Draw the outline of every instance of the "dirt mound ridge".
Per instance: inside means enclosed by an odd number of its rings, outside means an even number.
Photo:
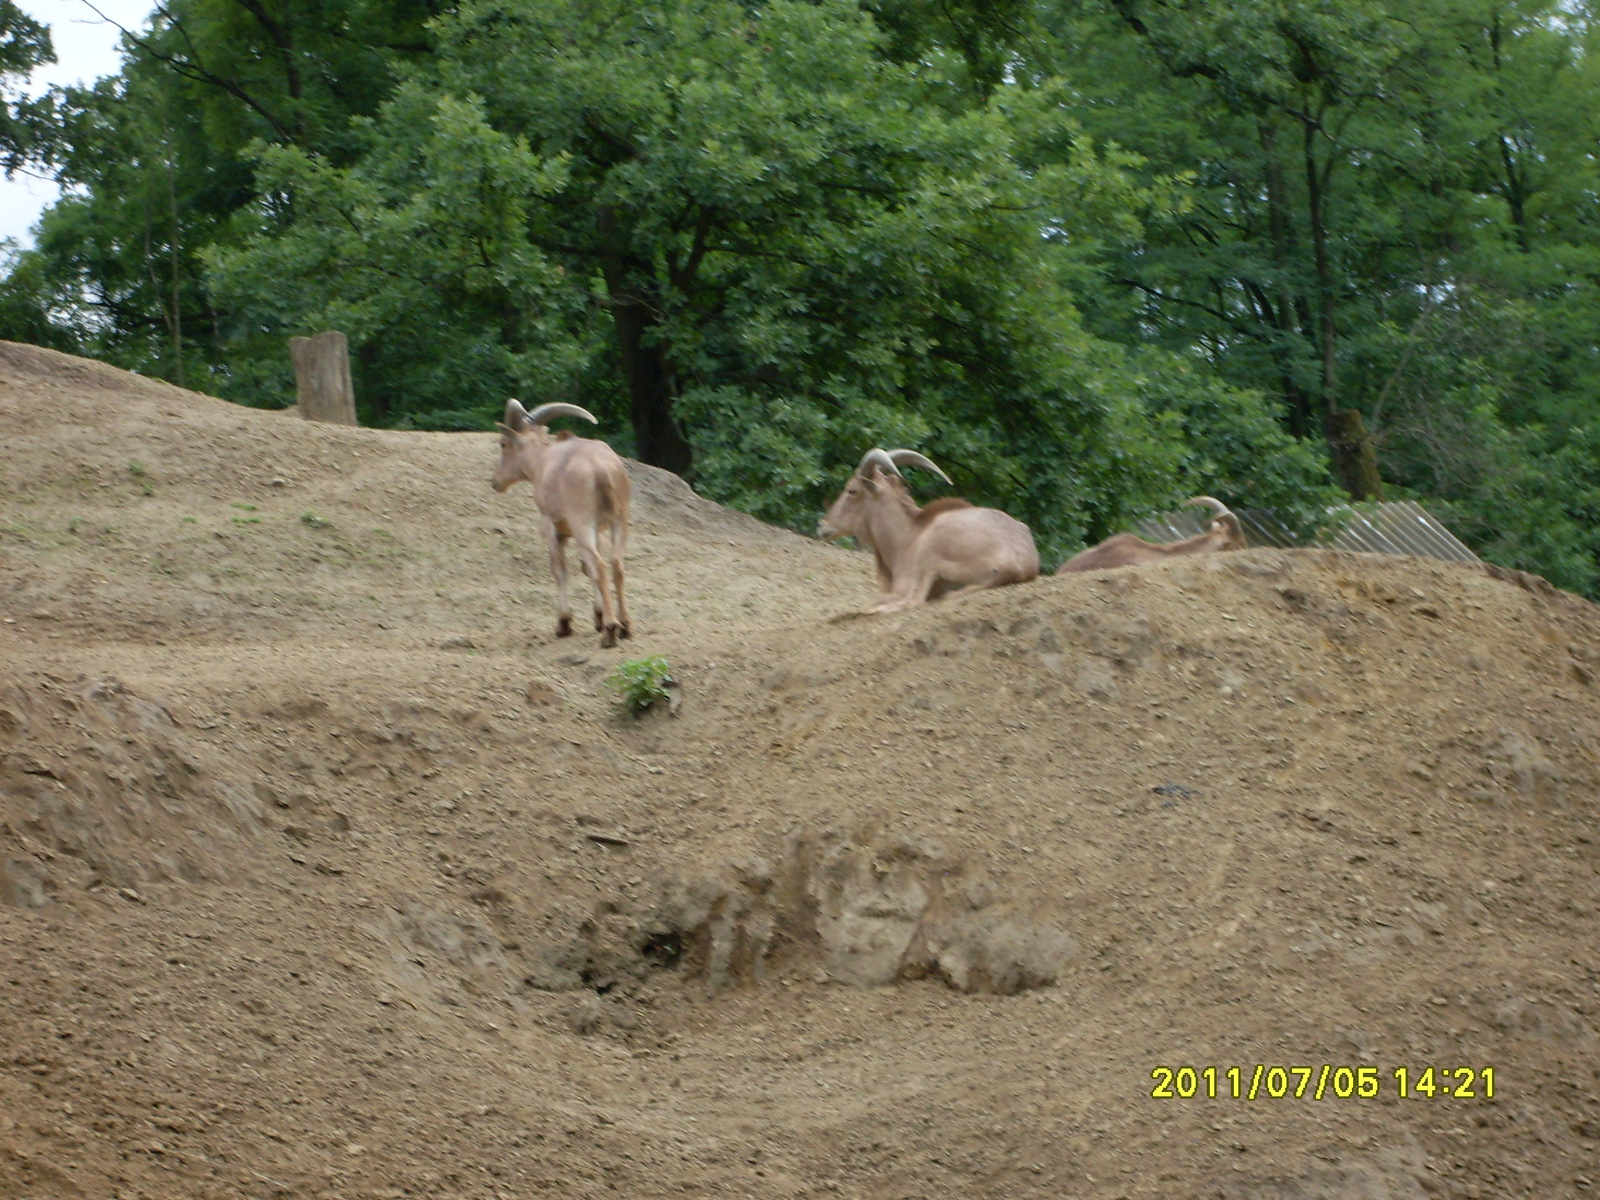
[[[0,619],[0,1194],[39,1196],[848,1195],[1375,1197],[1584,1194],[1600,1145],[1597,914],[1600,624],[1591,605],[1512,573],[1337,553],[1264,551],[1057,579],[883,619],[853,615],[872,596],[870,561],[730,514],[645,467],[630,578],[638,637],[618,652],[552,636],[552,597],[524,495],[490,495],[491,438],[330,428],[228,405],[49,352],[0,344]],[[1377,1065],[1378,1098],[1152,1099],[1156,1066]],[[601,681],[621,656],[664,653],[684,685],[680,716],[619,717]],[[1398,1099],[1393,1068],[1494,1067],[1497,1099]]]
[[[488,481],[497,451],[493,434],[402,433],[308,423],[291,414],[249,410],[45,349],[0,342],[0,411],[8,452],[0,472],[7,508],[0,544],[11,562],[0,601],[21,624],[59,633],[145,642],[336,641],[354,636],[405,647],[428,645],[454,633],[514,645],[554,624],[554,599],[535,511],[525,487],[495,497]],[[653,629],[824,612],[818,594],[855,584],[856,566],[847,555],[701,499],[670,473],[631,463],[636,496],[629,575],[636,619]]]

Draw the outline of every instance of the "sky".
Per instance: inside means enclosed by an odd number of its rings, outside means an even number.
[[[59,0],[17,0],[20,7],[33,18],[49,26],[58,62],[36,69],[21,90],[37,95],[53,84],[90,83],[103,76],[117,73],[120,67],[118,24],[133,29],[141,27],[154,6],[153,0],[91,0]],[[60,191],[52,181],[19,173],[8,180],[0,174],[0,239],[12,239],[22,246],[32,245],[32,228],[43,209],[56,199]]]

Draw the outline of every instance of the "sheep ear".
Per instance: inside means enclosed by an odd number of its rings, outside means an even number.
[[[506,434],[512,433],[514,431],[507,424],[500,422],[496,422],[496,427],[501,433]]]

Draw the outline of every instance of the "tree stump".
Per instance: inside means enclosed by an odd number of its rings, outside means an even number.
[[[290,350],[297,382],[297,398],[300,414],[304,419],[351,425],[358,425],[353,395],[347,338],[342,332],[328,331],[312,337],[294,337],[290,339]]]

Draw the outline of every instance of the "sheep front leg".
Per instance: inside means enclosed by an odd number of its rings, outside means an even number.
[[[936,579],[932,572],[920,571],[910,575],[906,582],[885,600],[868,611],[872,613],[889,613],[903,611],[923,604]]]

